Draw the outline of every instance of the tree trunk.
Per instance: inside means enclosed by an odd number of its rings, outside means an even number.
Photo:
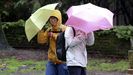
[[[128,74],[131,75],[133,74],[133,50],[129,50],[128,55],[129,65]]]
[[[2,28],[2,25],[0,25],[0,50],[12,50],[14,49],[10,46],[9,45],[6,39],[4,32]]]
[[[133,50],[133,37],[130,38],[131,50]]]

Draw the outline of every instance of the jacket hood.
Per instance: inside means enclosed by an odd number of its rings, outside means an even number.
[[[57,25],[54,27],[52,28],[55,30],[57,30],[60,25],[62,24],[62,20],[61,13],[59,10],[53,10],[52,14],[50,15],[56,17],[58,20]]]

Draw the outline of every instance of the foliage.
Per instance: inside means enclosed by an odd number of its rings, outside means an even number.
[[[122,39],[126,39],[127,40],[131,38],[132,36],[133,38],[133,26],[129,26],[131,25],[127,26],[115,26],[113,29],[109,30],[100,31],[96,32],[98,35],[99,36],[107,35],[112,34],[114,34],[117,38]]]
[[[93,46],[89,47],[86,48],[90,50],[88,51],[93,51],[94,53],[94,49],[96,53],[97,49],[102,54],[112,55],[127,56],[127,52],[129,48],[130,50],[130,43],[129,38],[129,34],[122,33],[122,34],[118,32],[123,32],[123,31],[127,32],[128,28],[131,28],[131,32],[132,30],[132,26],[117,26],[115,27],[114,28],[110,30],[98,31],[95,32],[95,44]],[[39,47],[36,41],[36,35],[33,40],[30,41],[32,42],[28,42],[27,38],[26,37],[24,29],[24,25],[25,21],[23,20],[19,20],[16,22],[4,22],[2,25],[4,29],[6,36],[7,39],[9,43],[12,47],[20,47],[25,48],[25,47],[29,48],[33,47],[31,48],[39,48]],[[48,28],[49,24],[48,22],[47,25],[45,25],[43,29],[46,30]],[[119,34],[121,34],[121,37],[116,36]],[[133,36],[132,33],[130,36]],[[122,31],[121,28],[121,27],[122,27]],[[14,38],[15,37],[17,38]]]
[[[113,30],[116,34],[116,35],[118,38],[129,39],[132,37],[133,37],[133,26],[118,26],[113,29]]]
[[[16,8],[22,6],[29,1],[27,0],[20,0],[17,2],[16,3],[14,6],[14,8]]]
[[[113,34],[112,28],[111,30],[106,30],[102,31],[101,29],[101,31],[97,31],[96,34],[99,36],[108,35],[109,34]]]
[[[8,29],[14,27],[24,27],[24,25],[25,21],[21,19],[16,22],[2,22],[2,28],[4,29]]]
[[[1,11],[0,15],[2,15],[0,17],[2,22],[8,22],[11,21],[9,22],[17,21],[19,19],[24,19],[24,20],[28,18],[26,17],[29,17],[32,11],[32,9],[33,5],[28,1],[30,0],[3,0],[5,1],[0,1],[0,8],[1,6],[0,13]]]
[[[116,26],[112,29],[111,30],[107,30],[101,31],[103,30],[95,32],[98,36],[104,36],[112,34],[116,36],[117,38],[124,39],[128,40],[129,39],[132,37],[133,37],[133,26],[129,26],[131,25],[127,26]],[[25,21],[21,19],[16,22],[4,22],[2,23],[2,27],[5,29],[7,29],[11,27],[12,28],[13,27],[17,28],[18,27],[24,27],[24,25]],[[46,24],[44,28],[45,30],[49,27],[49,23],[47,23],[47,26]]]
[[[35,0],[31,3],[33,3],[32,13],[36,11],[37,9],[41,7],[41,3],[40,5],[39,1]]]
[[[19,44],[17,43],[22,44],[22,41],[27,41],[27,39],[25,39],[26,37],[24,30],[24,25],[25,21],[21,19],[21,20],[16,21],[18,22],[2,22],[2,27],[4,31],[6,38],[8,41],[10,45],[12,45],[10,41],[16,40],[13,42],[17,41],[15,42],[18,42],[13,44]],[[15,37],[17,38],[14,38]]]
[[[68,18],[64,18],[64,14],[66,13],[67,9],[73,5],[77,5],[89,3],[89,2],[99,6],[107,8],[114,12],[114,14],[118,14],[119,15],[114,15],[115,19],[115,21],[117,24],[118,25],[122,23],[126,24],[124,25],[133,24],[132,6],[133,2],[132,0],[115,0],[117,1],[113,0],[0,0],[0,17],[3,22],[11,21],[14,22],[12,21],[17,21],[18,19],[22,19],[27,20],[27,19],[31,14],[32,13],[37,9],[42,6],[46,5],[47,4],[58,2],[62,3],[61,4],[61,7],[60,5],[59,10],[62,12],[63,16],[63,21],[67,21],[65,20]],[[62,22],[64,23],[66,22]],[[124,13],[121,13],[122,12]]]

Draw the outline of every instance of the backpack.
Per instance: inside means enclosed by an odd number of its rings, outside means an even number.
[[[60,32],[57,37],[56,42],[56,50],[57,58],[62,61],[66,61],[66,52],[69,47],[69,45],[66,49],[65,46],[65,32]],[[72,27],[74,35],[75,37],[75,31],[73,27]]]

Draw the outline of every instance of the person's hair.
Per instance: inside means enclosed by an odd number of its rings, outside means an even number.
[[[49,19],[52,17],[56,18],[58,21],[58,18],[54,16],[49,16],[51,17]]]

